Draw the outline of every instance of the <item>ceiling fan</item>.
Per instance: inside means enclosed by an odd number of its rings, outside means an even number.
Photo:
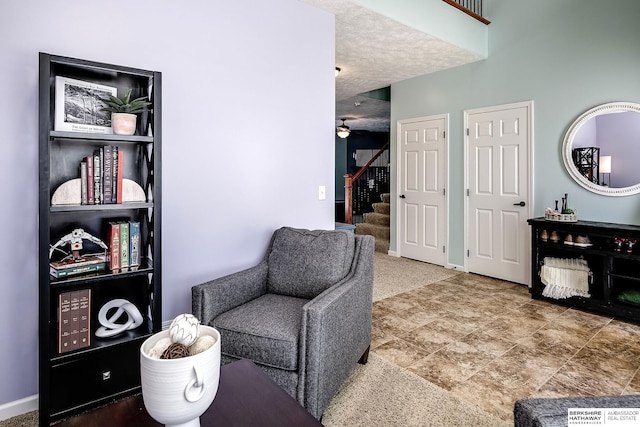
[[[341,118],[342,122],[343,123],[336,128],[336,133],[339,138],[345,139],[350,136],[355,134],[360,135],[364,134],[368,134],[370,132],[367,130],[362,130],[352,129],[344,123],[347,120],[358,120],[353,118]]]
[[[351,132],[349,127],[345,123],[346,118],[342,118],[339,120],[342,120],[342,125],[341,125],[337,127],[337,131],[336,133],[338,137],[343,138],[343,139],[348,137],[349,136]]]

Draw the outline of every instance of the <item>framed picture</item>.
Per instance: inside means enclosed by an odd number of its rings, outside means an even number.
[[[99,99],[110,95],[117,96],[117,88],[109,86],[83,81],[61,76],[56,76],[55,87],[55,119],[54,130],[59,131],[112,134],[111,113],[100,110],[105,106]]]

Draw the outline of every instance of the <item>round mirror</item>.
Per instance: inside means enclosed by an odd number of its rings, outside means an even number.
[[[625,196],[640,193],[640,168],[638,162],[640,158],[640,104],[628,102],[615,102],[601,105],[588,110],[574,121],[565,135],[563,146],[563,162],[568,172],[579,185],[595,193],[612,196]]]

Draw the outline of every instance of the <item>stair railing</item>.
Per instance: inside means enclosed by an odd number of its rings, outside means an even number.
[[[387,142],[371,159],[354,174],[348,174],[344,175],[345,183],[345,224],[353,224],[353,183],[368,170],[368,169],[383,153],[383,152],[389,148],[389,142]]]
[[[491,22],[482,16],[482,0],[442,0],[446,3],[458,9],[481,22],[487,25]]]

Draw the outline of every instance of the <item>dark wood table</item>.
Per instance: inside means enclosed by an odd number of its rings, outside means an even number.
[[[298,403],[252,362],[247,360],[241,360],[221,367],[219,387],[214,401],[200,419],[201,427],[224,426],[228,427],[269,426],[322,426],[322,424],[312,416]],[[106,406],[57,423],[56,427],[114,427],[123,426],[152,427],[163,426],[148,415],[141,395],[136,395]]]

